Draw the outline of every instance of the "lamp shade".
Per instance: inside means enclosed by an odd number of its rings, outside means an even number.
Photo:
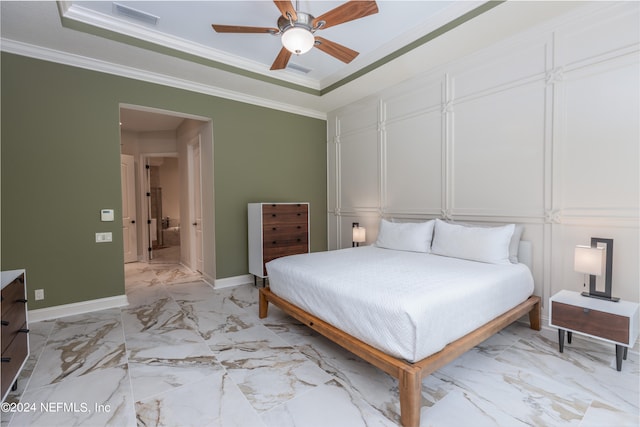
[[[602,275],[605,270],[605,252],[604,248],[599,248],[587,246],[582,246],[578,245],[575,249],[574,270],[578,272],[598,276]]]
[[[366,239],[366,231],[364,227],[354,226],[352,229],[352,241],[355,243],[364,243]]]
[[[315,38],[309,30],[301,27],[292,27],[284,32],[281,37],[282,45],[291,52],[298,55],[306,53],[314,46]]]

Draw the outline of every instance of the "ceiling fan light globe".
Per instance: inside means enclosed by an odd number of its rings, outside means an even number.
[[[281,37],[282,45],[291,52],[297,55],[303,54],[309,51],[314,46],[315,38],[309,30],[299,27],[292,27],[284,32]]]

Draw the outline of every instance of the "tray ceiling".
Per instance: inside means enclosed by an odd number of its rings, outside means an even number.
[[[379,13],[321,30],[315,34],[355,50],[361,53],[350,64],[346,64],[316,49],[299,56],[293,55],[287,68],[283,70],[269,71],[270,67],[281,48],[280,37],[268,34],[222,34],[214,32],[210,24],[274,27],[281,13],[272,1],[255,1],[71,1],[63,3],[62,14],[69,26],[79,23],[87,25],[76,28],[102,36],[115,38],[114,34],[127,36],[132,43],[138,40],[161,46],[165,53],[178,52],[191,54],[196,61],[200,58],[212,61],[208,65],[223,64],[259,75],[282,80],[313,89],[321,90],[374,63],[483,4],[477,1],[377,1]],[[296,1],[298,9],[317,17],[341,5],[344,1]]]

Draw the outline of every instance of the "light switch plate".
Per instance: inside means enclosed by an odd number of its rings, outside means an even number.
[[[97,243],[110,242],[112,242],[112,233],[110,232],[101,232],[95,234],[95,238]]]

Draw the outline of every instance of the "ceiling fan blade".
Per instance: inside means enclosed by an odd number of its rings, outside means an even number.
[[[263,33],[276,34],[280,31],[276,28],[243,26],[233,25],[223,25],[213,24],[212,27],[216,32],[221,33]]]
[[[347,2],[337,7],[314,19],[312,23],[313,27],[316,27],[322,20],[325,24],[321,27],[322,29],[337,25],[374,14],[379,12],[375,0],[350,0]]]
[[[290,51],[283,47],[280,51],[274,62],[271,67],[270,70],[277,70],[286,68],[287,65],[292,54]]]
[[[287,11],[291,16],[291,20],[296,21],[297,20],[297,16],[296,11],[293,5],[290,0],[274,0],[274,3],[281,13],[283,17],[287,18]]]
[[[358,52],[332,41],[316,36],[315,38],[316,42],[315,47],[341,61],[347,63],[349,63],[360,53]]]

